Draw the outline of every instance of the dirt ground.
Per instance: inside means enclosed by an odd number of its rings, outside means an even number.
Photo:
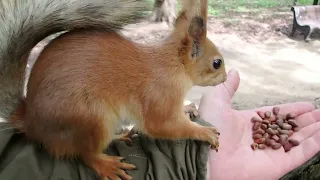
[[[297,32],[293,38],[287,36],[291,32],[292,20],[292,14],[289,9],[275,9],[271,14],[270,11],[261,12],[236,13],[230,14],[226,17],[218,17],[220,18],[209,17],[208,24],[208,36],[214,42],[221,52],[226,61],[227,69],[233,68],[239,71],[241,80],[239,88],[233,99],[233,108],[240,109],[254,108],[260,106],[299,101],[307,101],[316,104],[315,99],[320,96],[320,33],[316,31],[312,37],[312,41],[308,43],[304,42],[302,34]],[[122,33],[135,41],[141,43],[147,43],[161,41],[170,32],[171,28],[164,23],[152,24],[144,22],[138,25],[131,25]],[[195,87],[188,94],[187,99],[198,104],[202,94],[206,92],[209,88]]]
[[[239,71],[241,80],[239,88],[233,99],[233,107],[237,109],[245,109],[268,105],[299,101],[307,101],[319,105],[314,100],[320,96],[320,35],[319,31],[314,33],[311,37],[312,41],[308,43],[304,42],[302,34],[297,31],[296,35],[292,38],[287,35],[291,32],[292,20],[292,14],[289,9],[276,9],[272,11],[260,12],[246,12],[229,14],[227,17],[218,17],[220,18],[209,17],[208,24],[208,37],[214,42],[221,52],[224,57],[228,69],[233,68]],[[125,28],[122,32],[124,35],[136,42],[145,44],[157,42],[162,40],[171,32],[171,27],[163,23],[152,23],[145,21],[138,24],[130,25]],[[209,88],[195,87],[188,94],[187,99],[198,104],[202,94],[206,92]],[[40,51],[43,44],[40,43],[33,53],[31,59],[34,59],[36,53]]]

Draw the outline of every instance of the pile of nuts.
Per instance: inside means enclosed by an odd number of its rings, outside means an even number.
[[[254,116],[251,120],[253,124],[253,138],[254,142],[251,146],[252,150],[260,149],[264,149],[270,147],[275,150],[279,149],[279,148],[283,147],[286,152],[290,151],[291,148],[299,145],[299,141],[293,139],[289,139],[293,134],[295,132],[299,131],[299,127],[294,119],[296,116],[290,112],[286,115],[279,114],[281,108],[277,107],[273,107],[272,112],[269,111],[265,112],[259,111],[257,112],[260,118]]]

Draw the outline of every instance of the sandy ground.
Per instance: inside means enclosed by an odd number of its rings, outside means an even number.
[[[291,38],[287,36],[291,29],[291,12],[280,12],[278,13],[256,16],[254,19],[246,14],[238,15],[234,18],[216,19],[210,16],[208,24],[208,37],[214,42],[221,52],[226,61],[227,69],[233,68],[239,71],[241,80],[239,88],[233,99],[233,107],[237,109],[245,109],[268,105],[299,101],[307,101],[318,105],[314,100],[320,96],[320,33],[316,32],[309,43],[303,42],[301,33],[297,32],[295,37]],[[122,33],[137,43],[150,43],[163,40],[171,30],[169,26],[163,23],[157,23],[141,22],[143,23],[127,26]],[[187,99],[198,104],[203,93],[207,92],[209,88],[195,87],[188,94]],[[41,43],[35,49],[30,59],[35,59],[36,55],[41,49]],[[30,65],[33,65],[31,60]]]
[[[234,68],[239,71],[241,80],[239,88],[233,99],[233,107],[237,109],[245,109],[268,105],[300,101],[307,101],[319,106],[314,100],[320,96],[320,33],[315,31],[312,41],[308,43],[304,42],[301,33],[297,32],[293,39],[287,35],[291,32],[292,17],[291,12],[280,10],[272,14],[260,12],[259,17],[249,13],[243,13],[234,17],[218,18],[210,17],[208,21],[208,36],[216,45],[224,57],[228,69]],[[146,23],[140,23],[142,24],[129,26],[123,33],[125,35],[135,41],[141,43],[147,43],[160,41],[166,37],[172,28],[163,23],[154,24]],[[207,92],[209,88],[195,87],[188,94],[187,99],[198,104],[203,93]]]

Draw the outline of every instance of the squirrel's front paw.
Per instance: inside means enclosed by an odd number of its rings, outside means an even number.
[[[211,149],[216,149],[214,150],[218,151],[219,145],[219,141],[218,141],[220,133],[219,133],[215,127],[203,127],[203,130],[201,131],[201,135],[203,139],[204,140],[210,143],[211,147]]]
[[[184,106],[184,111],[187,116],[191,119],[193,118],[197,118],[200,117],[199,113],[194,103],[191,103],[191,104]]]

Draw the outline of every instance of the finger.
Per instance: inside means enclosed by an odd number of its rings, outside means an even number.
[[[230,97],[229,101],[230,101],[234,94],[237,90],[239,86],[240,81],[240,77],[238,71],[234,70],[236,69],[231,69],[228,73],[226,82],[223,83],[223,84],[229,93]]]
[[[297,122],[300,128],[303,128],[312,124],[320,121],[320,110],[318,109],[319,110],[315,110],[309,113],[302,114],[302,115],[296,118],[296,122]]]
[[[319,131],[320,131],[320,122],[316,122],[318,123],[314,123],[301,129],[297,132],[296,132],[289,138],[291,139],[295,139],[299,141],[300,142],[301,142],[306,139],[310,138],[313,134]]]
[[[297,167],[304,163],[311,158],[317,153],[319,152],[320,148],[320,131],[315,132],[311,137],[306,139],[307,140],[302,141],[300,145],[293,148],[288,152],[288,154],[291,160],[291,164],[293,167]]]
[[[314,106],[310,103],[306,102],[296,102],[294,103],[290,103],[278,105],[272,106],[268,106],[255,109],[256,113],[258,111],[272,111],[273,107],[280,107],[280,114],[295,113],[295,115],[299,116],[300,115],[311,111],[314,110]]]

